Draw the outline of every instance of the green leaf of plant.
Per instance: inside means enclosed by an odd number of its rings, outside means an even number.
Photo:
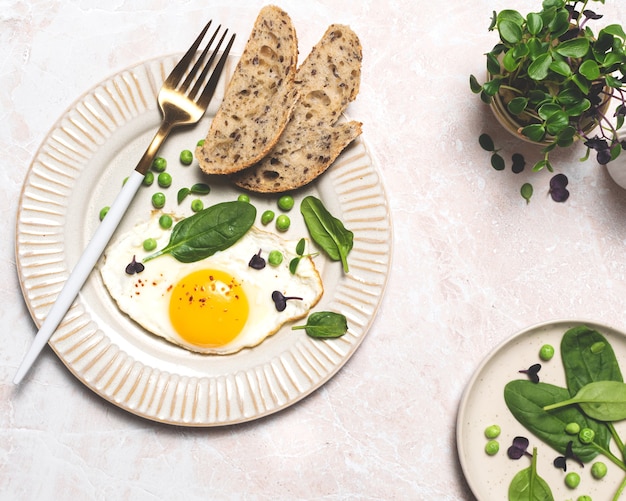
[[[533,186],[529,183],[524,183],[521,188],[520,191],[521,196],[525,199],[528,204],[533,194]]]
[[[605,32],[618,37],[622,39],[622,40],[626,40],[626,34],[623,29],[621,25],[617,24],[613,24],[606,27],[602,30],[601,29],[600,33]]]
[[[601,421],[617,421],[626,419],[626,384],[618,381],[596,381],[587,384],[580,389],[574,397],[555,403],[544,406],[544,410],[548,412],[557,409],[569,407],[577,404],[588,417]]]
[[[514,115],[518,115],[523,112],[526,108],[528,104],[528,98],[524,97],[516,97],[509,102],[507,106],[508,111]]]
[[[590,89],[590,85],[588,81],[583,76],[576,74],[572,75],[572,80],[584,95],[588,94]]]
[[[521,27],[524,23],[524,19],[522,15],[518,11],[511,9],[504,9],[497,14],[497,22],[501,22],[507,20],[514,23]]]
[[[564,61],[553,61],[550,65],[549,69],[554,72],[565,77],[569,77],[572,73],[570,66]]]
[[[210,193],[210,188],[207,184],[203,183],[195,183],[190,189],[190,193],[195,194],[202,195],[206,195]]]
[[[570,125],[569,126],[560,131],[557,136],[557,145],[560,147],[566,147],[571,145],[574,141],[576,133],[576,128]]]
[[[301,238],[298,242],[296,246],[296,254],[299,256],[303,256],[306,242],[304,238]]]
[[[569,125],[569,118],[568,114],[563,111],[558,111],[549,116],[546,120],[546,131],[551,135],[557,135]]]
[[[486,57],[487,71],[492,75],[497,75],[501,73],[500,63],[497,57],[494,53],[488,53]]]
[[[491,163],[492,167],[496,170],[501,171],[505,169],[505,162],[502,156],[496,153],[494,153],[491,157]]]
[[[177,200],[178,204],[181,204],[184,199],[188,196],[190,192],[189,188],[184,187],[179,190],[177,194]]]
[[[514,51],[512,50],[507,52],[504,56],[502,60],[502,64],[507,72],[512,73],[519,67],[521,61],[515,57]]]
[[[487,151],[491,152],[495,151],[495,146],[493,140],[488,134],[484,133],[479,136],[479,143],[482,148]]]
[[[546,78],[548,74],[552,60],[551,54],[547,53],[539,56],[531,63],[528,69],[528,73],[530,77],[535,80],[542,80]]]
[[[554,49],[557,53],[563,56],[567,57],[580,58],[584,57],[587,53],[589,49],[589,40],[583,37],[579,37],[573,39],[567,40],[557,45]]]
[[[290,274],[295,275],[298,266],[301,259],[301,256],[297,256],[290,260],[289,266]]]
[[[577,87],[572,86],[561,90],[556,97],[558,103],[564,106],[570,106],[579,103],[582,98],[583,100],[583,95]]]
[[[546,103],[537,110],[539,115],[543,120],[547,120],[551,116],[556,113],[562,110],[558,104],[552,103]]]
[[[576,117],[582,115],[583,113],[591,108],[591,103],[587,98],[582,98],[581,100],[572,105],[566,106],[565,110],[568,115],[572,117]]]
[[[521,131],[523,135],[536,142],[540,142],[544,139],[546,132],[545,127],[541,124],[532,124],[525,127]]]
[[[589,80],[592,81],[597,79],[600,75],[600,69],[597,63],[593,60],[586,60],[581,64],[579,68],[579,72]]]
[[[570,22],[569,23],[570,13],[563,8],[558,8],[556,12],[555,16],[549,24],[549,27],[552,39],[558,38],[559,37],[568,31]]]
[[[608,86],[612,88],[621,88],[622,84],[622,82],[618,79],[610,75],[606,75],[605,77],[605,81]]]
[[[256,208],[251,203],[236,201],[218,203],[176,223],[172,231],[169,243],[162,249],[144,258],[144,262],[148,261],[164,254],[170,254],[179,261],[185,263],[195,262],[208,257],[219,251],[224,250],[232,245],[237,241],[247,232],[254,222],[256,215]]]
[[[548,53],[548,44],[542,42],[536,38],[530,38],[526,44],[528,48],[528,54],[530,58],[534,60],[542,54]]]
[[[622,374],[612,346],[602,334],[586,326],[577,326],[566,331],[561,340],[560,351],[566,378],[566,383],[571,397],[587,384],[596,381],[614,381],[623,382]]]
[[[304,218],[305,223],[312,239],[323,249],[332,260],[341,260],[345,274],[349,271],[347,259],[348,254],[353,246],[353,232],[346,229],[341,221],[330,214],[321,201],[313,196],[306,196],[301,203],[300,210]]]
[[[515,44],[521,41],[523,34],[521,26],[517,23],[509,19],[502,19],[497,26],[500,36],[503,41],[511,44]]]
[[[498,78],[494,78],[494,79],[488,81],[483,84],[483,92],[489,96],[495,96],[498,92],[502,82],[502,80]]]
[[[509,486],[508,493],[508,501],[555,501],[549,486],[545,480],[538,475],[536,467],[537,461],[537,448],[534,447],[531,462],[531,466],[520,471],[514,476]]]
[[[538,14],[534,13],[529,13],[527,16],[527,27],[529,32],[533,35],[538,35],[543,28],[543,21],[542,17]]]
[[[537,172],[548,166],[548,161],[544,159],[540,160],[532,167],[533,172]]]
[[[581,429],[587,427],[595,431],[595,442],[607,449],[611,438],[609,432],[604,424],[586,416],[575,406],[566,406],[548,412],[543,408],[570,398],[568,390],[548,383],[534,383],[528,380],[514,380],[506,384],[504,391],[505,403],[517,421],[521,423],[526,429],[560,453],[564,454],[568,444],[573,438],[565,432],[565,425],[574,422],[580,425]],[[597,456],[598,451],[594,446],[575,440],[572,445],[574,453],[584,462],[589,462]]]
[[[296,326],[292,327],[292,331],[302,329],[306,330],[307,335],[314,338],[325,338],[323,339],[342,337],[348,330],[347,320],[344,315],[328,311],[311,313],[308,318],[306,325]]]
[[[478,94],[482,91],[482,86],[474,75],[470,75],[469,81],[470,85],[470,88],[473,93]]]

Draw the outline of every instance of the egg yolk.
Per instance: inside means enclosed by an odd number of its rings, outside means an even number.
[[[222,346],[230,342],[241,332],[248,318],[249,308],[248,300],[240,284],[228,273],[218,270],[198,270],[182,278],[172,290],[169,307],[169,314],[172,325],[178,334],[186,341],[194,345],[202,347],[215,347]]]

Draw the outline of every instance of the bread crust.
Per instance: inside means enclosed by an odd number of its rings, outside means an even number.
[[[292,21],[286,12],[276,6],[270,5],[262,8],[257,18],[242,55],[227,86],[223,100],[212,122],[203,145],[196,149],[196,157],[202,170],[209,174],[227,174],[239,171],[256,163],[269,153],[278,140],[288,122],[297,97],[294,80],[297,68],[298,52],[297,36]]]
[[[298,69],[296,76],[296,87],[298,91],[298,99],[291,118],[279,140],[266,157],[253,166],[233,175],[232,180],[237,186],[254,192],[277,193],[297,189],[309,183],[325,172],[338,156],[362,131],[362,123],[354,121],[337,123],[350,102],[354,100],[359,92],[362,56],[362,48],[358,37],[347,25],[332,24]]]

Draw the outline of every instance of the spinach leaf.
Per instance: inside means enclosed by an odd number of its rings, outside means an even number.
[[[343,336],[348,331],[347,320],[344,315],[332,312],[324,311],[326,312],[317,312],[313,313],[308,317],[306,325],[292,327],[292,330],[305,329],[307,334],[311,337],[318,338],[335,338]]]
[[[594,442],[608,450],[610,439],[610,433],[605,425],[584,415],[576,406],[563,407],[550,412],[546,411],[544,407],[570,398],[569,391],[564,388],[545,383],[534,383],[527,380],[513,380],[506,385],[504,391],[504,398],[507,406],[516,419],[527,429],[537,437],[552,447],[561,454],[565,454],[568,444],[573,438],[565,432],[566,425],[573,422],[578,423],[581,428],[591,428],[595,433]],[[572,452],[584,462],[589,462],[598,455],[598,450],[593,445],[583,444],[576,440],[573,444]]]
[[[353,246],[353,232],[346,229],[341,221],[330,214],[321,201],[313,196],[307,196],[302,200],[300,209],[307,227],[312,239],[325,251],[332,260],[336,261],[341,260],[344,272],[348,273],[349,270],[347,260],[347,256]]]
[[[623,381],[623,379],[617,359],[611,346],[602,334],[585,326],[578,326],[568,330],[564,335],[561,342],[561,355],[566,377],[567,386],[571,396],[576,395],[581,388],[587,384],[596,381]]]
[[[162,249],[144,258],[143,263],[164,254],[170,254],[180,262],[187,263],[198,261],[206,258],[221,250],[225,250],[236,242],[247,232],[254,222],[256,215],[256,208],[248,202],[232,201],[217,204],[200,211],[176,224],[171,234],[169,243]]]
[[[517,473],[509,485],[508,496],[508,501],[553,501],[554,498],[550,488],[546,481],[537,474],[536,466],[537,456],[537,449],[534,448],[531,462],[531,466]]]
[[[626,419],[626,384],[616,381],[597,381],[588,384],[582,387],[575,396],[564,401],[545,406],[544,410],[549,411],[573,405],[578,404],[583,412],[588,416],[599,421],[615,421]]]

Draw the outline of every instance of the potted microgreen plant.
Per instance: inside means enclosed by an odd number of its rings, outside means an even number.
[[[624,123],[626,112],[626,34],[619,24],[610,24],[595,33],[589,25],[603,16],[587,8],[591,0],[543,0],[540,11],[529,13],[525,17],[516,10],[504,10],[494,13],[489,30],[498,30],[500,40],[487,55],[487,79],[482,85],[474,75],[470,76],[470,89],[491,105],[500,122],[510,125],[511,131],[520,138],[543,145],[543,158],[534,165],[534,170],[552,169],[548,154],[558,147],[567,147],[581,139],[587,148],[586,160],[592,150],[596,152],[598,162],[604,165],[615,159],[626,146],[617,133]]]

